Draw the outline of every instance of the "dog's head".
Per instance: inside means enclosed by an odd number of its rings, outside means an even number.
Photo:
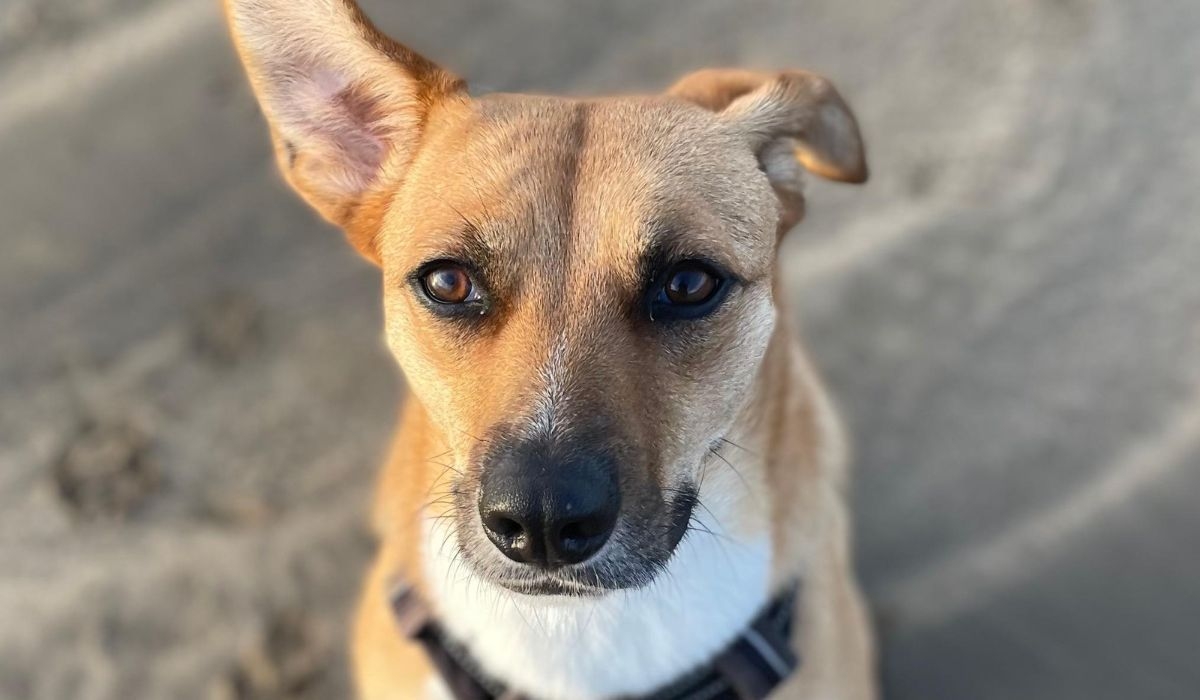
[[[514,590],[586,594],[643,584],[668,560],[690,522],[700,470],[750,394],[774,327],[775,256],[778,237],[802,216],[801,170],[850,183],[866,179],[863,149],[854,117],[828,81],[806,72],[703,71],[687,76],[663,95],[604,99],[567,99],[500,94],[471,98],[461,80],[379,33],[349,0],[227,0],[227,10],[237,45],[269,123],[281,169],[296,190],[383,271],[388,342],[411,387],[445,444],[450,496],[430,509],[453,520],[462,552],[477,571]]]

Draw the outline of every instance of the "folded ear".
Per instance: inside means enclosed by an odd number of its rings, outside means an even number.
[[[439,101],[466,94],[464,82],[379,32],[351,0],[225,0],[226,16],[240,56],[269,125],[279,165],[292,187],[328,221],[345,229],[353,244],[368,258],[379,261],[374,243],[383,209],[384,186],[402,172],[416,150],[427,115]]]
[[[821,177],[842,182],[863,183],[868,177],[864,146],[854,115],[830,82],[821,76],[802,71],[768,73],[730,69],[707,69],[688,74],[668,90],[668,94],[690,101],[717,113],[719,118],[743,132],[784,205],[785,215],[780,230],[795,224],[803,214],[801,166]]]

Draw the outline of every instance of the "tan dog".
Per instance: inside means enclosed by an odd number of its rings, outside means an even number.
[[[463,81],[379,33],[349,0],[225,0],[233,36],[271,129],[279,163],[292,186],[383,272],[387,340],[412,390],[380,487],[374,521],[382,545],[362,597],[353,641],[358,692],[367,700],[450,697],[425,648],[402,636],[389,608],[389,588],[403,580],[427,603],[446,639],[486,677],[531,697],[582,700],[647,695],[713,660],[779,592],[800,581],[791,645],[804,661],[770,697],[857,700],[874,696],[872,639],[851,568],[842,436],[828,398],[781,312],[776,253],[779,237],[803,217],[802,169],[847,183],[866,180],[863,146],[851,112],[828,81],[805,72],[700,71],[660,95],[589,100],[500,94],[470,97]]]

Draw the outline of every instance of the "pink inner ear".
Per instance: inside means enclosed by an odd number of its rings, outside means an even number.
[[[326,69],[312,69],[293,76],[287,83],[281,98],[280,124],[288,141],[298,153],[310,155],[333,169],[328,175],[337,180],[347,179],[341,186],[360,192],[377,173],[387,153],[385,114],[378,100],[339,73]]]

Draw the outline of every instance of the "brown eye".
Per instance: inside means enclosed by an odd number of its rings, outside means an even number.
[[[471,299],[474,290],[471,278],[467,271],[461,266],[450,263],[444,263],[436,266],[424,273],[422,277],[422,284],[426,295],[436,302],[447,304],[461,304]]]
[[[698,265],[690,264],[685,264],[678,267],[670,273],[664,288],[665,300],[674,305],[689,306],[701,304],[712,298],[720,286],[720,280],[708,270]]]
[[[712,265],[701,260],[684,260],[671,266],[663,277],[657,278],[663,280],[652,287],[648,308],[650,320],[659,323],[667,323],[678,320],[699,319],[710,314],[719,307],[731,289],[736,286],[736,280]]]

